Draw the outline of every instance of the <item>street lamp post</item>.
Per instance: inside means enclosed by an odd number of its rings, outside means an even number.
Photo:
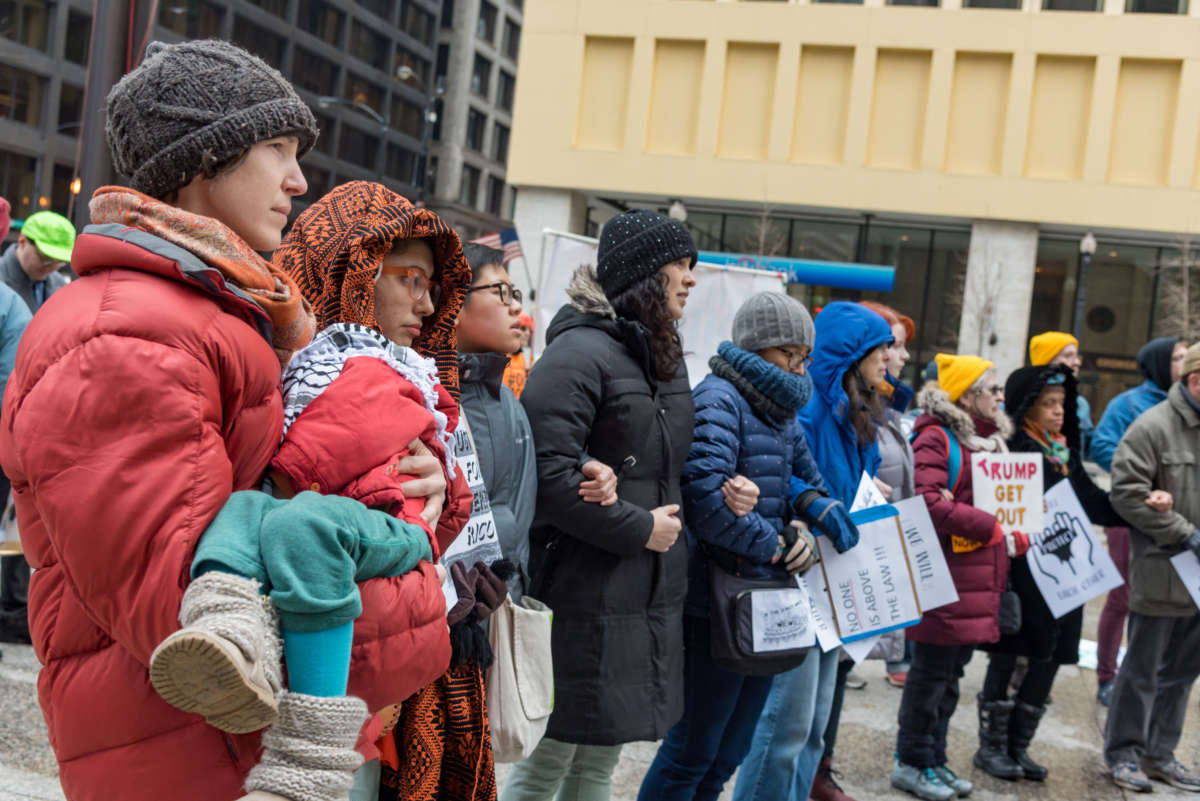
[[[437,79],[432,91],[426,90],[422,116],[422,129],[420,143],[421,150],[417,162],[414,166],[413,184],[416,190],[416,206],[424,205],[427,190],[429,153],[430,149],[432,129],[437,120],[436,104],[444,93],[444,85],[441,79]],[[395,72],[399,80],[407,82],[417,75],[409,65],[400,65]]]
[[[361,101],[352,100],[331,96],[319,96],[317,100],[318,106],[324,110],[336,106],[341,106],[353,108],[374,120],[379,126],[381,141],[376,156],[377,172],[381,182],[383,181],[387,141],[387,135],[391,130],[385,118],[377,111],[369,105]]]
[[[1081,239],[1079,243],[1080,262],[1076,294],[1076,299],[1073,323],[1073,333],[1077,340],[1082,336],[1084,320],[1087,304],[1086,298],[1089,268],[1091,260],[1097,248],[1097,242],[1092,232],[1087,232]]]

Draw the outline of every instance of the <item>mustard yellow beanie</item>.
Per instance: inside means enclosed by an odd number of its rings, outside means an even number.
[[[993,362],[974,355],[961,355],[937,354],[938,382],[948,395],[951,402],[956,402],[983,374],[993,367]]]
[[[1041,366],[1048,365],[1067,345],[1074,345],[1078,347],[1078,340],[1070,334],[1064,332],[1050,331],[1036,336],[1031,339],[1029,345],[1030,362],[1032,366]]]

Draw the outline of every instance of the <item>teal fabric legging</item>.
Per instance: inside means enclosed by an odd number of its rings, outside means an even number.
[[[499,801],[609,801],[612,775],[619,761],[622,746],[591,746],[566,743],[548,738],[542,739],[528,759],[515,765],[499,795]]]

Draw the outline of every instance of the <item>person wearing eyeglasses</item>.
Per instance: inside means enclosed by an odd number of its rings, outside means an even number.
[[[973,783],[958,776],[948,765],[947,744],[950,719],[959,703],[959,683],[977,645],[998,640],[1000,599],[1007,582],[1010,554],[1024,553],[1029,544],[1027,536],[1005,535],[992,515],[974,507],[971,462],[976,454],[1005,453],[1012,427],[1000,406],[1004,392],[991,362],[974,355],[937,354],[938,385],[929,385],[917,395],[917,406],[924,411],[914,424],[914,487],[926,503],[959,596],[958,602],[926,611],[920,623],[905,631],[914,649],[899,708],[896,763],[891,776],[892,785],[927,801],[944,801],[971,793]],[[1002,731],[1006,742],[1010,704],[979,705],[980,731]]]
[[[68,278],[60,272],[69,263],[76,238],[75,228],[67,218],[53,211],[39,211],[27,217],[22,226],[16,243],[10,246],[0,258],[0,278],[25,301],[31,313],[36,312],[49,297],[68,283]]]

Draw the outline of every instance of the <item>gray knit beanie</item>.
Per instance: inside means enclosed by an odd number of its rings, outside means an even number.
[[[286,134],[300,137],[299,156],[310,150],[319,133],[315,116],[280,73],[247,51],[222,40],[198,40],[169,45],[152,41],[140,66],[119,80],[107,97],[106,131],[114,164],[135,189],[160,200],[189,183],[197,175],[236,156],[258,142]]]
[[[694,267],[699,253],[685,224],[649,210],[640,209],[622,212],[606,222],[601,232],[597,255],[597,278],[607,297],[611,299],[639,281],[652,275],[665,265],[685,257],[690,259],[689,267]]]
[[[814,339],[814,324],[810,314],[803,304],[785,293],[768,291],[757,294],[745,301],[735,314],[732,329],[732,342],[736,347],[752,352],[782,345],[812,346]]]

